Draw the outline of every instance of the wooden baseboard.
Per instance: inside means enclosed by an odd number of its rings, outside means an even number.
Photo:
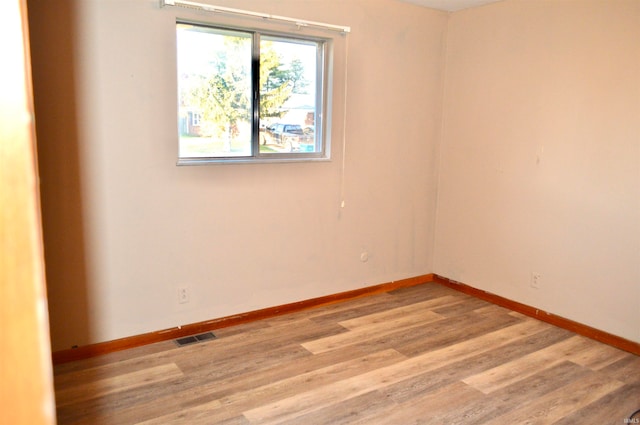
[[[538,309],[467,285],[466,284],[454,281],[442,276],[435,275],[434,282],[438,283],[461,292],[520,313],[540,320],[598,341],[635,354],[640,356],[640,344],[606,332]]]
[[[435,275],[427,274],[414,277],[320,297],[278,306],[272,307],[187,325],[124,338],[116,340],[87,345],[53,352],[52,356],[54,365],[93,357],[149,344],[201,333],[290,313],[363,297],[386,292],[401,288],[414,286],[434,281]]]
[[[211,320],[119,339],[53,352],[53,361],[54,365],[93,357],[149,344],[178,338],[277,316],[386,292],[396,289],[434,282],[475,297],[540,320],[640,356],[640,344],[568,319],[545,312],[538,309],[449,279],[435,274],[427,274],[419,276],[325,296]]]

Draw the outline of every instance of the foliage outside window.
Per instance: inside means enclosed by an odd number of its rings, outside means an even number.
[[[325,40],[301,38],[241,30],[223,29],[204,25],[178,22],[177,27],[178,74],[178,118],[180,163],[327,158],[328,150],[323,138],[324,76]]]

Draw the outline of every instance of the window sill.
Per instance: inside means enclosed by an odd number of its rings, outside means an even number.
[[[304,157],[281,157],[267,158],[241,157],[235,158],[231,157],[219,158],[179,158],[176,164],[178,166],[191,166],[214,165],[248,164],[286,163],[317,162],[331,162],[330,158],[325,156],[311,157],[306,156]]]

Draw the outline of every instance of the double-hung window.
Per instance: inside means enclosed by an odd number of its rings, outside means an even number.
[[[326,114],[327,104],[327,39],[215,26],[207,24],[177,21],[177,31],[179,164],[190,164],[221,162],[277,161],[327,159],[329,155]]]

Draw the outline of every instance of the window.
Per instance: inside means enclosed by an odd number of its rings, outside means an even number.
[[[191,114],[191,118],[192,122],[191,122],[193,126],[199,126],[200,124],[201,114],[197,112],[192,112]]]
[[[329,155],[328,144],[324,138],[325,127],[326,59],[327,39],[307,38],[272,33],[224,28],[185,22],[177,22],[178,91],[179,163],[271,161],[326,159]]]

